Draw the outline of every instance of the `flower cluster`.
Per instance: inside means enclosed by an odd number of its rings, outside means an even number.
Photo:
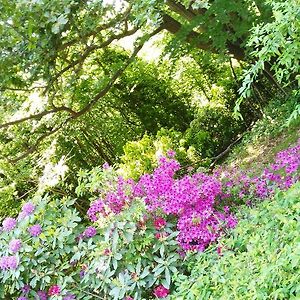
[[[17,268],[18,266],[18,260],[16,256],[4,256],[0,258],[0,269],[5,270],[12,270]]]
[[[126,203],[130,204],[130,200],[140,196],[144,199],[149,215],[154,215],[159,212],[166,216],[175,216],[179,233],[177,240],[184,250],[198,250],[203,251],[209,244],[217,239],[222,233],[224,227],[233,227],[235,223],[234,218],[228,213],[217,212],[214,207],[216,198],[221,194],[222,190],[221,182],[212,176],[209,176],[202,173],[191,175],[187,175],[181,178],[176,178],[176,172],[180,169],[180,165],[175,159],[164,157],[160,157],[159,166],[150,174],[143,175],[137,183],[129,180],[125,180],[119,177],[116,192],[110,191],[103,200],[97,200],[91,204],[88,213],[89,218],[94,221],[98,219],[97,213],[101,213],[105,217],[105,207],[115,214],[120,213]],[[167,222],[165,217],[154,217],[153,224],[156,230],[161,230],[166,226]],[[161,241],[168,235],[164,232],[156,232],[155,237]]]
[[[28,216],[29,216],[35,211],[36,207],[32,202],[29,202],[25,203],[22,207],[22,209],[18,216],[18,220],[21,220]]]
[[[20,212],[22,212],[28,216],[32,214],[34,211],[36,207],[33,203],[29,202],[25,203],[22,207],[22,211]]]
[[[252,204],[248,201],[255,199],[259,199],[261,200],[269,197],[274,194],[277,189],[285,190],[286,189],[299,180],[300,154],[300,138],[296,145],[280,152],[276,155],[275,162],[263,170],[261,174],[252,175],[254,171],[250,169],[241,172],[238,168],[224,169],[220,168],[214,171],[214,176],[223,182],[223,190],[222,199],[230,199],[233,197],[249,204]]]
[[[51,296],[55,295],[59,295],[61,291],[60,287],[58,285],[54,285],[50,287],[48,291],[48,295]]]
[[[41,225],[37,224],[36,225],[32,225],[32,226],[28,228],[28,232],[32,235],[30,236],[36,237],[40,235],[42,231],[42,229]]]
[[[95,222],[99,219],[100,215],[106,217],[109,213],[118,214],[122,211],[125,206],[129,204],[132,199],[132,195],[131,191],[134,184],[134,180],[126,180],[121,177],[119,177],[117,181],[117,186],[116,191],[108,191],[103,199],[99,199],[93,202],[87,212],[88,217],[91,221]]]
[[[158,298],[163,298],[167,297],[169,293],[169,289],[166,288],[162,285],[158,285],[160,286],[157,286],[154,290],[153,294]]]
[[[96,235],[97,233],[97,231],[95,227],[91,226],[87,227],[83,233],[83,237],[90,238]]]
[[[161,211],[166,215],[176,216],[177,220],[177,228],[179,232],[177,239],[181,247],[185,250],[196,250],[203,251],[208,245],[219,237],[223,230],[223,226],[230,223],[226,221],[234,218],[229,214],[224,214],[215,210],[214,206],[217,196],[221,194],[222,189],[220,181],[211,176],[200,173],[192,175],[186,175],[181,178],[176,178],[176,173],[180,167],[179,163],[173,159],[161,158],[159,167],[154,170],[153,174],[142,176],[135,188],[136,196],[140,196],[144,197],[149,212]],[[165,224],[163,220],[159,218],[154,220],[154,226],[158,229],[162,228]],[[156,236],[160,238],[164,235],[160,233]]]
[[[9,246],[9,250],[13,252],[14,253],[18,252],[20,249],[22,245],[22,241],[18,239],[14,239],[10,241]]]
[[[8,232],[14,229],[17,223],[17,220],[11,217],[8,217],[4,219],[2,223],[3,230]]]

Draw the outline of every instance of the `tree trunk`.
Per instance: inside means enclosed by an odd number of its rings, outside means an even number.
[[[191,31],[186,37],[186,41],[193,44],[198,48],[202,50],[208,50],[212,52],[213,53],[219,53],[218,49],[214,49],[211,42],[207,42],[201,41],[201,33],[195,32],[196,31]],[[165,29],[171,33],[174,34],[178,33],[182,28],[182,24],[170,16],[166,14],[164,15],[163,16],[163,21],[162,28]],[[227,47],[228,53],[232,55],[235,59],[240,60],[244,60],[245,58],[245,53],[243,49],[238,45],[232,44],[233,43],[228,43]]]

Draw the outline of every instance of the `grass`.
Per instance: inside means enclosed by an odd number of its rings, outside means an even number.
[[[273,102],[266,110],[264,118],[256,122],[252,129],[248,132],[240,143],[236,145],[227,159],[222,163],[230,168],[237,166],[242,169],[248,169],[250,164],[256,171],[260,172],[266,164],[272,162],[276,154],[280,151],[296,143],[300,136],[300,117],[291,122],[289,126],[286,125],[289,117],[293,110],[296,101],[294,99],[283,103],[277,101]]]

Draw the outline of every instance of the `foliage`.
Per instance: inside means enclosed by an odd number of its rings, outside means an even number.
[[[261,71],[270,69],[274,74],[278,82],[295,89],[300,86],[299,67],[299,59],[300,47],[299,43],[300,35],[300,23],[299,18],[300,14],[299,3],[297,0],[291,0],[287,1],[268,1],[272,7],[273,13],[272,22],[262,25],[258,25],[253,28],[251,37],[248,42],[248,46],[253,48],[251,55],[255,62],[246,73],[243,84],[240,90],[242,95],[245,96],[250,93],[250,87],[256,77]]]
[[[243,168],[242,160],[251,159],[255,153],[265,153],[258,158],[262,163],[271,160],[276,153],[281,150],[296,142],[299,136],[298,132],[300,123],[299,124],[300,119],[295,116],[295,119],[289,121],[294,109],[299,101],[299,97],[289,97],[289,99],[282,99],[278,98],[271,101],[264,109],[264,116],[260,119],[256,121],[249,132],[245,133],[242,140],[232,151],[226,163],[229,164],[235,164],[236,160],[242,169],[248,169],[248,161]],[[267,155],[266,151],[270,152]],[[275,146],[274,144],[279,144]]]
[[[185,250],[192,249],[202,250],[219,236],[223,227],[235,225],[232,215],[214,211],[213,207],[214,199],[220,191],[220,185],[216,180],[203,174],[188,176],[178,179],[174,178],[175,173],[179,168],[179,164],[173,159],[162,158],[159,167],[150,175],[142,176],[138,183],[118,177],[111,168],[106,165],[103,172],[94,170],[91,177],[85,173],[80,174],[79,186],[76,191],[80,197],[85,193],[95,192],[100,194],[100,198],[92,203],[87,215],[96,224],[81,229],[77,211],[68,207],[74,202],[67,199],[58,199],[54,200],[36,197],[33,202],[24,205],[18,219],[6,218],[3,222],[1,237],[2,246],[1,261],[2,290],[2,296],[21,294],[25,284],[30,286],[29,294],[34,296],[38,290],[47,291],[49,296],[55,291],[61,296],[75,293],[79,298],[92,299],[94,294],[109,295],[113,299],[123,299],[125,295],[131,295],[135,299],[148,298],[152,295],[164,295],[169,293],[174,273],[184,273],[184,265],[180,256],[178,244]],[[18,245],[10,246],[14,239],[20,240]],[[181,193],[192,188],[193,192],[186,194]],[[34,269],[33,273],[27,273],[28,269]],[[190,209],[195,206],[195,213]],[[208,184],[212,189],[207,189]]]
[[[146,134],[138,141],[128,142],[124,147],[124,155],[122,155],[120,159],[122,161],[118,165],[118,172],[128,178],[138,179],[143,174],[152,172],[157,165],[160,156],[165,156],[168,150],[173,149],[176,153],[176,159],[181,163],[182,167],[193,165],[200,160],[194,147],[189,147],[187,148],[185,139],[183,134],[174,130],[161,129],[155,137]]]
[[[164,298],[174,292],[174,279],[188,273],[187,267],[193,262],[193,251],[203,251],[226,235],[228,230],[236,226],[237,220],[232,211],[241,203],[250,204],[244,196],[261,200],[273,194],[276,187],[284,190],[298,180],[300,141],[297,145],[278,154],[276,160],[260,177],[250,178],[236,172],[228,173],[220,169],[212,175],[201,173],[179,175],[180,165],[174,158],[176,152],[168,150],[167,157],[161,157],[157,166],[151,173],[141,176],[138,181],[122,178],[107,163],[101,168],[94,168],[89,172],[83,171],[79,172],[78,185],[75,191],[78,197],[88,197],[92,201],[87,213],[89,221],[82,221],[73,206],[76,199],[45,194],[46,187],[38,191],[32,201],[24,204],[17,218],[8,217],[3,220],[0,237],[1,249],[0,259],[1,293],[1,297],[34,296],[38,293],[46,293],[54,299],[67,299],[71,297],[79,299],[92,299],[99,297],[108,297],[108,299],[122,299],[127,296],[136,299],[150,299],[154,297]],[[58,172],[54,177],[45,170],[44,178],[46,183],[55,184],[62,174]]]
[[[3,221],[3,225],[0,242],[1,244],[1,285],[0,290],[1,298],[5,298],[5,295],[16,295],[20,294],[25,285],[29,285],[31,290],[29,295],[36,296],[36,291],[48,289],[51,285],[57,284],[66,290],[71,289],[72,277],[74,273],[69,267],[69,260],[76,250],[73,246],[75,237],[73,230],[77,226],[80,219],[76,211],[70,207],[74,202],[67,198],[61,199],[48,199],[47,194],[43,197],[36,195],[32,202],[24,204],[22,210],[14,224],[9,227],[4,225],[15,218],[8,218]],[[6,258],[15,259],[16,265],[9,265],[9,260]],[[19,240],[19,244],[14,246],[13,240]],[[68,294],[64,291],[62,295]]]
[[[199,109],[197,116],[191,123],[190,127],[187,131],[186,136],[188,144],[196,148],[202,158],[210,158],[217,155],[224,150],[225,150],[228,145],[233,142],[237,135],[245,130],[244,124],[242,124],[233,118],[232,113],[222,105],[208,105]]]
[[[236,226],[237,218],[233,213],[242,203],[251,204],[274,194],[276,188],[285,189],[299,180],[299,145],[278,154],[277,162],[255,177],[237,171],[219,170],[209,176],[190,167],[205,163],[201,159],[214,156],[221,151],[258,116],[258,108],[266,103],[263,98],[273,92],[262,81],[254,85],[261,101],[245,103],[245,121],[237,121],[232,118],[230,111],[236,98],[241,66],[235,60],[252,60],[260,52],[259,67],[266,61],[274,63],[274,70],[284,84],[297,78],[295,73],[290,75],[284,71],[289,67],[294,73],[299,69],[290,63],[296,62],[297,56],[290,58],[296,47],[293,38],[298,35],[297,22],[291,9],[282,2],[276,4],[263,0],[229,1],[219,0],[198,2],[193,1],[153,0],[125,1],[23,0],[9,1],[3,0],[0,13],[0,69],[0,108],[0,208],[0,216],[3,220],[0,232],[0,298],[24,300],[30,298],[66,300],[95,298],[136,300],[140,299],[169,298],[174,291],[174,278],[189,274],[188,266],[195,261],[190,257],[209,248]],[[161,34],[164,30],[176,35],[158,64],[144,61],[138,56],[141,50],[151,38]],[[266,35],[279,45],[274,58],[272,50],[261,53],[268,43],[249,56],[249,49],[265,43]],[[287,50],[282,49],[283,40],[276,41],[276,23],[284,21],[280,30],[284,37],[288,36]],[[256,31],[265,35],[247,43],[250,27],[262,23],[262,27]],[[125,38],[132,40],[131,50],[120,49]],[[109,166],[117,163],[125,144],[124,153],[117,170]],[[286,16],[291,19],[292,29],[288,30]],[[66,160],[70,171],[65,178]],[[178,55],[170,59],[168,51]],[[190,45],[177,44],[178,39]],[[282,10],[286,11],[285,16],[277,12]],[[106,161],[102,168],[97,167]]]
[[[300,254],[298,234],[299,230],[299,207],[300,185],[298,182],[286,192],[278,192],[273,200],[260,203],[257,208],[244,210],[241,214],[241,220],[231,236],[220,241],[216,252],[216,246],[210,247],[206,252],[198,255],[196,262],[192,264],[192,276],[179,275],[176,282],[177,290],[172,295],[171,299],[257,299],[265,299],[270,297],[274,299],[298,299],[300,295],[299,282],[300,276],[299,264]]]
[[[234,70],[241,70],[229,60],[228,54],[247,60],[245,41],[251,26],[261,21],[268,21],[269,6],[260,1],[245,1],[236,5],[235,1],[215,1],[201,7],[189,1],[184,2],[153,0],[149,6],[149,1],[141,0],[130,3],[123,1],[113,4],[108,1],[60,1],[54,0],[30,1],[18,0],[14,1],[3,1],[0,15],[1,51],[0,66],[1,70],[0,101],[0,157],[1,173],[5,177],[0,179],[0,198],[11,202],[12,198],[7,193],[7,187],[21,199],[31,190],[36,190],[42,167],[36,166],[50,147],[55,144],[56,163],[63,156],[68,157],[68,165],[71,170],[68,177],[69,185],[75,185],[77,172],[81,168],[89,169],[106,161],[112,165],[118,161],[126,142],[139,139],[146,133],[154,135],[162,128],[173,129],[183,132],[187,129],[196,111],[191,103],[209,100],[220,102],[229,110],[237,96],[237,81]],[[185,48],[178,56],[178,67],[172,68],[168,52],[164,52],[162,59],[157,63],[144,62],[139,56],[141,50],[150,38],[164,35],[165,30],[180,37],[190,46],[182,47],[177,43],[172,44],[174,49]],[[219,153],[213,152],[225,147],[221,141],[215,141],[207,151],[211,156]],[[202,141],[195,140],[196,131],[200,122],[196,125],[193,131],[192,142],[205,152]],[[244,119],[247,126],[257,115],[257,111],[251,109],[249,104],[250,117]],[[131,40],[129,50],[122,49],[124,38]],[[177,157],[184,165],[187,159]],[[14,209],[20,204],[9,205]],[[162,40],[160,48],[167,44]],[[178,155],[182,152],[175,149]]]

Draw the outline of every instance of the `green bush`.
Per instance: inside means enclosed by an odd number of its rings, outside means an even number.
[[[220,241],[217,252],[215,246],[210,248],[206,251],[197,255],[196,262],[189,264],[193,267],[191,276],[179,275],[177,279],[177,291],[170,297],[177,300],[212,299],[296,299],[300,298],[300,243],[299,235],[300,225],[299,221],[300,201],[300,183],[297,183],[285,193],[279,192],[271,202],[266,201],[262,203],[255,209],[248,209],[243,212],[243,221],[239,222],[231,237]]]
[[[230,110],[223,105],[219,104],[220,105],[206,106],[200,109],[195,120],[191,122],[190,128],[186,131],[186,137],[188,145],[193,145],[203,158],[210,157],[217,155],[225,149],[236,137],[240,133],[245,129],[244,124],[240,121],[234,119]]]
[[[121,162],[119,166],[119,171],[124,177],[129,178],[138,179],[142,174],[149,173],[157,166],[158,158],[161,156],[166,155],[167,151],[171,149],[176,152],[176,158],[184,167],[192,164],[192,165],[199,161],[199,157],[196,152],[194,147],[187,147],[183,134],[175,130],[161,129],[155,137],[145,134],[141,140],[128,142],[124,147],[124,154],[121,158]]]

